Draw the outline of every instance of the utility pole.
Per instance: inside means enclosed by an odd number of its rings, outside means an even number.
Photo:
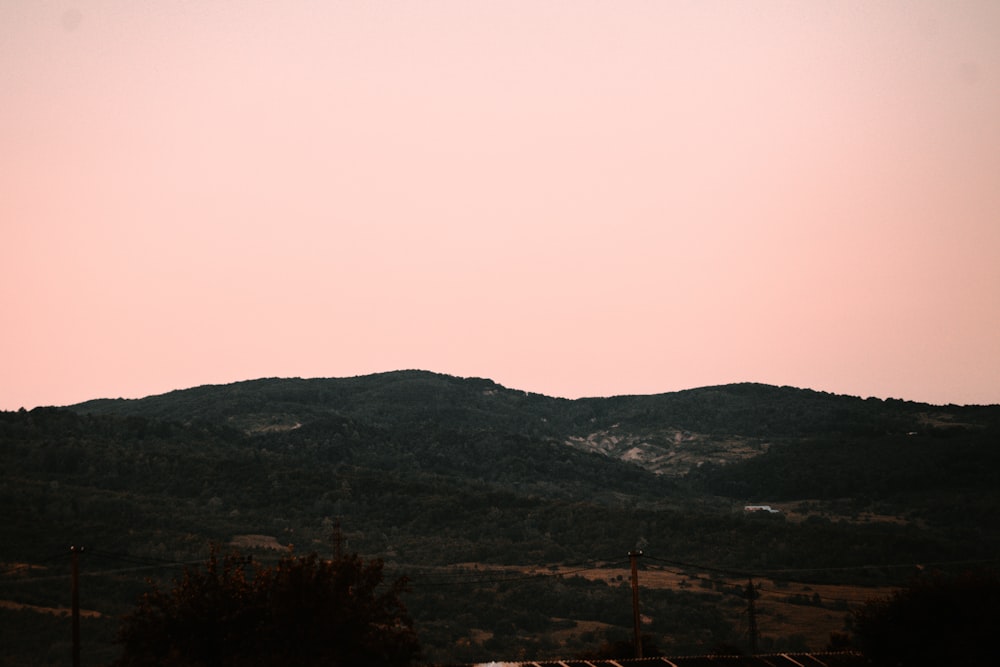
[[[336,560],[339,561],[343,558],[343,536],[341,528],[341,523],[338,517],[334,525],[333,539],[334,545],[334,555]]]
[[[643,656],[641,638],[641,621],[639,607],[639,597],[637,560],[642,554],[641,550],[633,552],[632,550],[628,554],[630,559],[633,614],[634,636],[635,657],[640,660]]]
[[[72,663],[73,667],[80,667],[80,629],[79,598],[79,554],[83,551],[83,547],[70,546],[71,558],[71,603],[72,625]]]
[[[758,633],[755,608],[756,590],[753,584],[752,577],[748,577],[748,583],[746,591],[746,595],[748,602],[748,630],[751,656],[757,654],[758,650]]]

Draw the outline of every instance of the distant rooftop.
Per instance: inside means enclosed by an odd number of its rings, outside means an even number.
[[[453,665],[449,667],[662,667],[859,667],[869,664],[861,654],[853,652],[828,652],[826,653],[785,653],[749,656],[737,656],[715,655],[679,657],[655,657],[639,659],[600,659],[588,660],[582,659],[509,662],[502,661],[479,663],[472,665]]]

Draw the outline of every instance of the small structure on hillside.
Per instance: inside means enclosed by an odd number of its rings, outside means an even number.
[[[775,513],[780,513],[780,510],[772,508],[770,505],[747,505],[743,508],[745,512],[765,512],[774,514]]]

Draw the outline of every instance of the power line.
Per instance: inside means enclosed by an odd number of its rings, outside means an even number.
[[[95,577],[161,569],[170,569],[190,566],[205,563],[204,559],[184,562],[168,561],[153,562],[140,560],[136,561],[131,561],[119,556],[120,561],[139,563],[132,567],[97,570],[86,570],[78,572],[80,577]],[[2,582],[4,586],[8,585],[29,584],[68,580],[72,578],[72,573],[38,576],[27,576],[15,579],[9,579]],[[94,553],[106,557],[110,555],[104,552],[95,551]],[[85,555],[90,555],[92,551],[88,549]]]
[[[468,570],[449,572],[441,572],[436,576],[454,576],[456,580],[446,581],[434,581],[411,579],[415,586],[421,588],[428,587],[474,585],[485,585],[519,583],[539,579],[545,577],[561,577],[579,574],[584,572],[604,570],[618,564],[598,561],[592,565],[575,569],[562,571],[541,571],[525,574],[518,572],[512,576],[502,576],[507,571],[501,571],[499,576],[481,576],[479,571],[472,571]],[[457,579],[468,575],[475,575],[464,579]]]
[[[748,571],[658,557],[643,553],[645,560],[681,568],[688,571],[664,568],[657,568],[662,571],[704,582],[718,583],[713,580],[691,574],[690,571],[714,573],[735,579],[755,577],[808,585],[817,583],[786,578],[775,579],[774,575],[786,574],[905,569],[918,570],[923,568],[1000,563],[1000,559],[970,559],[913,563],[871,564],[866,565],[763,569]],[[426,566],[400,572],[422,587],[435,586],[517,583],[549,576],[570,576],[590,571],[599,571],[627,567],[628,563],[621,559],[604,559],[578,563],[579,567],[568,570],[552,570],[549,564],[532,566],[539,570],[528,574],[520,570],[507,577],[503,571],[491,573],[450,566]],[[128,567],[83,571],[79,575],[92,577],[162,569],[171,569],[203,564],[206,559],[184,561],[92,548],[87,548],[87,556],[122,562],[133,566]],[[37,583],[70,579],[70,574],[31,576],[31,572],[41,565],[66,559],[65,553],[51,555],[31,563],[11,565],[0,573],[4,577],[3,584]],[[418,579],[421,575],[420,570],[440,570],[429,574],[435,579]],[[833,601],[858,602],[858,600],[821,597]],[[779,596],[782,591],[762,589]]]
[[[972,559],[968,560],[940,561],[913,563],[879,564],[814,568],[774,569],[757,570],[761,574],[812,572],[857,571],[863,570],[882,569],[886,570],[893,569],[919,569],[929,567],[936,567],[966,565],[981,565],[991,563],[1000,563],[1000,559]]]
[[[699,571],[712,572],[735,578],[745,578],[749,576],[757,578],[773,578],[766,575],[789,573],[856,571],[902,569],[918,570],[928,567],[937,567],[967,565],[980,565],[992,563],[1000,563],[1000,559],[974,559],[947,561],[938,561],[914,563],[872,564],[852,566],[833,566],[806,568],[762,569],[751,571],[721,568],[713,566],[659,558],[646,555],[648,559],[672,565]],[[784,578],[780,580],[796,583],[808,584],[816,582],[800,581]]]

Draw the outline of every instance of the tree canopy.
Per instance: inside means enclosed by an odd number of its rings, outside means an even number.
[[[419,655],[419,646],[411,620],[400,598],[408,585],[405,577],[383,585],[383,563],[379,560],[365,561],[358,556],[339,554],[331,560],[320,559],[315,553],[305,556],[288,555],[269,568],[235,553],[220,558],[214,551],[203,567],[188,568],[170,591],[155,588],[141,596],[137,608],[125,617],[118,638],[124,650],[116,666],[208,667],[292,665],[301,666],[370,665],[380,667],[408,665]]]
[[[996,664],[996,629],[1000,620],[1000,579],[992,572],[970,572],[951,577],[935,573],[919,576],[907,587],[887,597],[872,600],[854,613],[855,639],[862,651],[874,665],[931,666],[952,664],[976,667]]]

